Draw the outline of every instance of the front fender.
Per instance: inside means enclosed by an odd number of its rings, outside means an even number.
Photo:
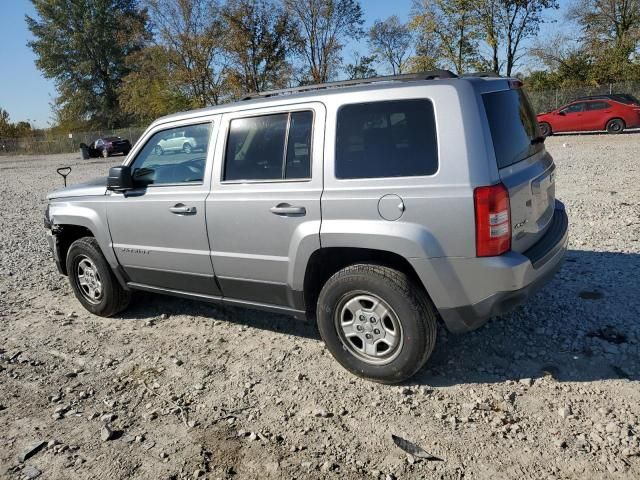
[[[102,252],[110,266],[115,270],[118,266],[118,262],[111,247],[111,242],[109,230],[106,221],[106,210],[102,196],[99,201],[88,199],[75,199],[71,202],[62,200],[56,201],[50,203],[49,217],[53,226],[58,225],[72,225],[84,227],[90,230],[101,248]]]

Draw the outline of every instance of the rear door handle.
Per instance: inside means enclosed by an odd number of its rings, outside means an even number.
[[[191,214],[195,214],[197,211],[196,207],[192,207],[186,206],[183,204],[179,203],[168,209],[172,212],[172,213],[182,215]]]
[[[286,203],[281,203],[269,209],[274,214],[282,216],[302,216],[306,215],[306,211],[305,207],[296,206],[292,206]]]

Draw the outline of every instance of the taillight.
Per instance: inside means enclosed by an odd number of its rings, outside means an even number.
[[[474,190],[474,197],[476,228],[476,253],[477,257],[497,256],[509,251],[511,247],[511,226],[510,217],[509,194],[505,186],[501,184],[479,187]]]

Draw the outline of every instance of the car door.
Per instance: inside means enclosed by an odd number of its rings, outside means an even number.
[[[611,105],[605,101],[600,100],[598,101],[591,101],[586,103],[586,108],[584,114],[584,122],[588,130],[604,130],[608,115],[611,113]]]
[[[325,109],[323,104],[316,102],[223,115],[218,141],[212,190],[207,200],[207,223],[212,249],[213,262],[224,297],[228,299],[301,309],[302,285],[294,282],[296,268],[304,268],[306,261],[298,262],[305,251],[309,254],[319,247],[320,218],[320,199],[323,185],[322,172]]]
[[[585,127],[583,118],[585,107],[585,102],[578,102],[569,105],[563,109],[559,111],[558,119],[554,131],[558,132],[567,131],[578,131],[589,130]]]
[[[133,283],[151,289],[162,289],[208,296],[219,296],[220,291],[215,280],[205,222],[205,201],[209,193],[213,158],[211,147],[202,152],[180,153],[173,155],[160,155],[156,147],[160,141],[184,126],[158,126],[148,133],[127,162],[131,167],[135,188],[123,193],[110,192],[107,204],[107,215],[114,252],[124,270]],[[212,138],[216,135],[218,116],[196,121],[201,126],[208,128]]]

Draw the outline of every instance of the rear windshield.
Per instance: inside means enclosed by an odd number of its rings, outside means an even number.
[[[484,94],[483,99],[492,137],[498,168],[504,168],[527,158],[543,148],[542,142],[531,142],[539,136],[536,117],[526,95],[521,88]]]

